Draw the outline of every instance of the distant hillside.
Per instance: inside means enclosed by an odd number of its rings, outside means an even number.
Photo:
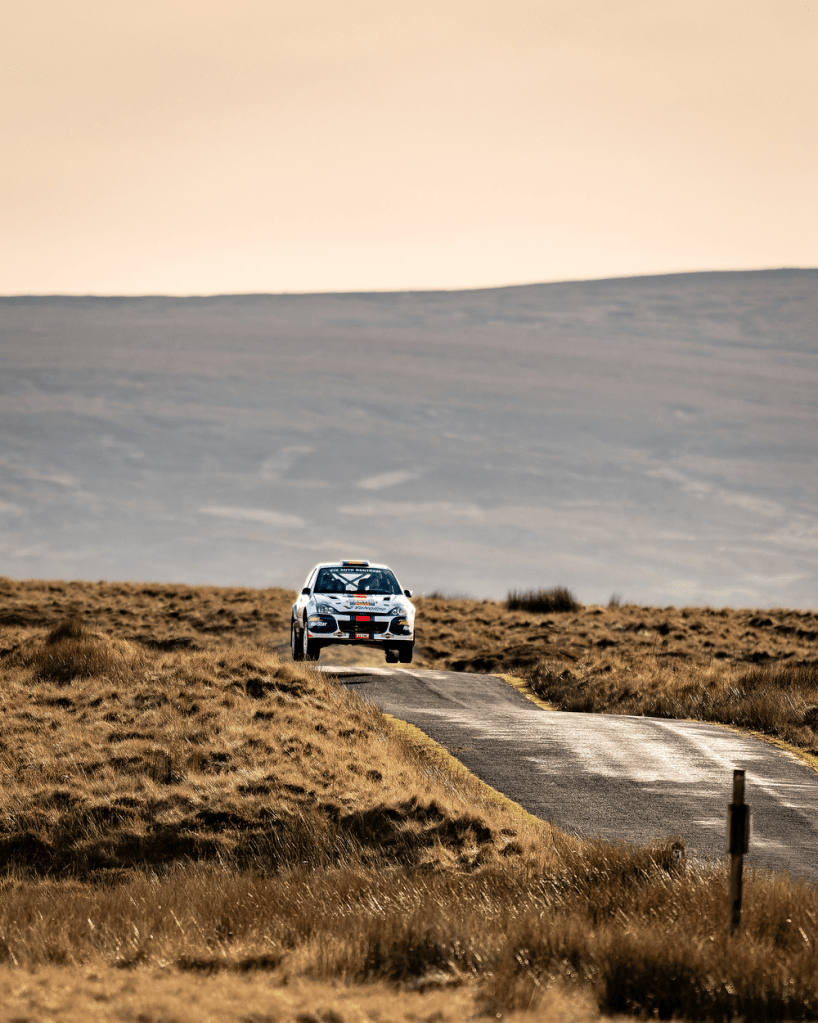
[[[118,578],[297,587],[315,560],[347,554],[388,561],[406,586],[500,597],[509,589],[567,584],[582,601],[606,601],[612,592],[643,603],[818,607],[818,484],[813,466],[818,424],[818,270],[782,270],[666,276],[456,292],[199,298],[1,298],[2,368],[0,407],[0,573],[15,577]]]

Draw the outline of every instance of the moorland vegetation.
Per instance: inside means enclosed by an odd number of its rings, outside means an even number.
[[[481,1018],[592,1020],[610,1014],[706,1019],[813,1018],[818,1012],[818,892],[810,885],[752,871],[746,880],[743,930],[729,937],[725,870],[686,862],[679,839],[662,835],[648,848],[577,840],[502,800],[416,732],[405,730],[319,672],[285,659],[291,592],[123,584],[0,581],[0,998],[8,1018],[283,1021],[438,1020]],[[794,707],[792,742],[816,743],[807,710],[816,618],[805,613],[651,609],[623,605],[546,613],[439,596],[420,600],[419,663],[518,673],[556,703],[599,688],[599,706],[615,710],[653,690],[681,688],[688,667],[692,693],[763,672],[767,687],[779,681]],[[627,684],[635,695],[616,698]]]

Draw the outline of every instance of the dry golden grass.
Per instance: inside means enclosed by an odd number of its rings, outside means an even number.
[[[645,655],[595,658],[571,665],[560,659],[545,659],[526,673],[527,681],[536,694],[563,710],[616,713],[720,722],[764,733],[784,740],[811,753],[818,753],[818,665],[776,663],[750,667],[740,664],[691,664],[667,663]]]
[[[818,612],[778,610],[765,611],[700,608],[655,608],[626,604],[581,607],[577,612],[537,613],[507,609],[505,602],[439,598],[417,599],[419,613],[416,656],[425,664],[462,670],[495,671],[530,668],[545,659],[558,659],[569,665],[582,662],[605,663],[604,656],[649,657],[660,663],[686,665],[734,664],[744,666],[783,663],[809,665],[818,663]]]
[[[746,885],[743,933],[733,940],[727,935],[725,873],[690,870],[674,860],[669,844],[643,850],[591,843],[568,850],[558,866],[524,854],[467,871],[371,868],[363,865],[315,869],[288,868],[269,875],[214,866],[180,866],[161,875],[141,872],[116,885],[9,880],[4,887],[0,913],[0,945],[7,963],[37,971],[59,966],[78,975],[101,971],[111,986],[115,969],[182,974],[191,977],[263,977],[281,988],[296,983],[390,985],[393,1006],[409,991],[466,989],[478,1011],[492,1015],[538,1010],[553,988],[578,995],[578,1006],[599,1012],[696,1019],[813,1018],[818,1010],[818,976],[814,950],[818,935],[818,894],[813,887],[751,874]]]
[[[818,1011],[818,892],[810,886],[752,872],[746,881],[744,926],[738,939],[727,936],[725,872],[688,866],[672,837],[645,848],[578,842],[522,813],[330,679],[278,657],[291,593],[261,591],[257,606],[279,625],[255,624],[253,592],[201,589],[97,584],[4,583],[0,638],[0,856],[0,997],[7,1019],[80,1019],[292,1021],[518,1019],[592,1020],[601,1013],[700,1019],[814,1018]],[[535,647],[532,677],[575,697],[596,687],[609,704],[673,692],[679,708],[737,677],[753,665],[690,650],[684,659],[662,656],[659,630],[627,628],[630,622],[711,622],[736,636],[743,612],[720,615],[611,607],[538,617],[486,602],[421,601],[421,655],[428,664],[499,657],[499,666],[522,669],[516,650]],[[743,683],[749,693],[774,684],[797,703],[813,679],[809,663],[778,676]],[[790,665],[813,639],[760,626],[791,643]],[[253,642],[219,624],[221,599]],[[450,633],[464,636],[465,649],[434,653]],[[192,611],[188,618],[167,618],[188,594]],[[616,649],[597,640],[620,635]]]
[[[164,651],[179,649],[205,649],[215,645],[246,643],[265,646],[289,643],[290,609],[296,594],[280,588],[255,589],[157,584],[67,582],[57,581],[18,581],[0,577],[0,626],[6,633],[6,647],[21,628],[50,628],[73,614],[79,614],[86,623],[110,636]]]
[[[184,973],[171,969],[126,972],[97,965],[82,969],[44,967],[25,972],[0,970],[0,1019],[3,1023],[56,1020],[66,1023],[180,1023],[191,1020],[206,1020],[221,1023],[427,1023],[463,1023],[467,1020],[486,1018],[473,991],[464,986],[401,992],[398,998],[390,985],[375,983],[350,987],[342,984],[293,979],[283,986],[279,976],[263,972],[207,975]],[[543,994],[538,1011],[513,1014],[514,1023],[591,1023],[599,1018],[591,998],[554,987]]]
[[[0,711],[4,723],[0,765],[0,863],[24,873],[94,877],[128,868],[196,861],[217,862],[243,869],[275,870],[285,865],[325,865],[358,858],[418,864],[444,854],[464,862],[498,843],[497,828],[475,817],[475,803],[484,814],[493,814],[496,805],[478,792],[477,782],[458,782],[457,790],[429,763],[420,764],[412,740],[395,734],[381,713],[323,676],[256,647],[233,645],[220,650],[159,652],[110,638],[72,617],[46,634],[30,634],[4,655]]]

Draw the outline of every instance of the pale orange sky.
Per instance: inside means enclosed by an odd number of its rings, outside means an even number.
[[[193,294],[220,292],[450,288],[675,271],[818,265],[818,0],[289,0],[144,0],[137,4],[98,0],[3,0],[0,22],[0,293]]]

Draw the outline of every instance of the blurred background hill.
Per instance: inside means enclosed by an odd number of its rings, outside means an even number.
[[[0,299],[0,573],[17,578],[129,579],[254,586],[298,586],[314,561],[348,555],[389,562],[407,587],[501,597],[507,590],[565,583],[583,602],[603,602],[613,593],[647,604],[815,607],[818,600],[818,485],[814,470],[818,415],[818,270],[686,274],[447,292],[219,296],[208,298],[17,297]]]

